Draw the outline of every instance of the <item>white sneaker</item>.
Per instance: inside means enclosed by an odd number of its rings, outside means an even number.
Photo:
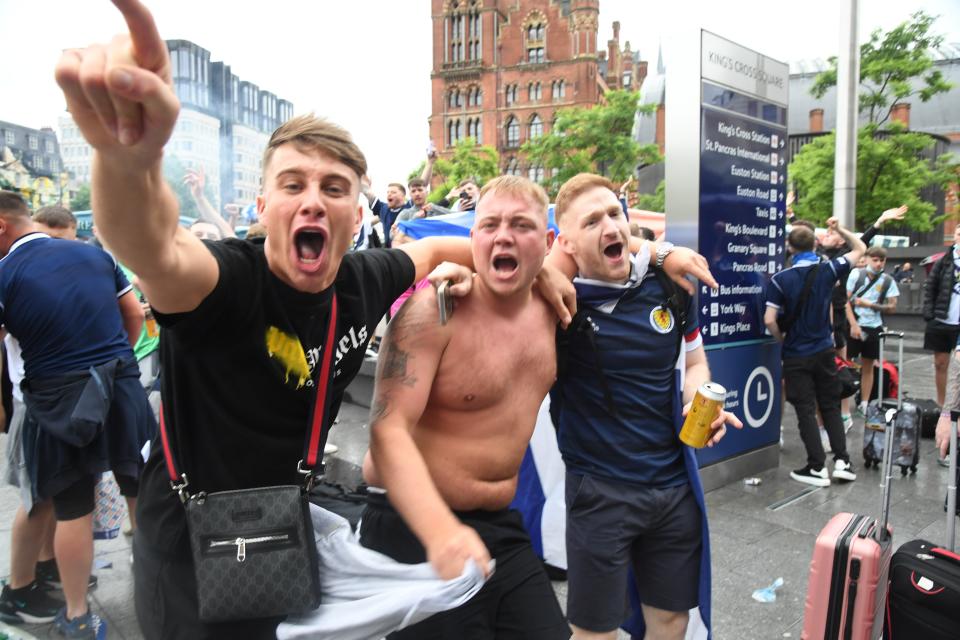
[[[790,477],[797,481],[819,487],[826,487],[830,486],[830,481],[827,470],[824,466],[818,470],[814,470],[809,465],[801,469],[790,472]]]
[[[333,443],[327,442],[324,446],[324,455],[331,455],[335,454],[339,451],[339,447]]]
[[[856,480],[856,475],[853,471],[853,467],[851,463],[843,460],[837,460],[835,463],[834,470],[832,475],[834,479],[851,482]]]

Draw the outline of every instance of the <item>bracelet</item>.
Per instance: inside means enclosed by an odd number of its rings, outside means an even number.
[[[951,417],[951,411],[949,410],[942,410],[940,414],[940,417],[950,419]]]

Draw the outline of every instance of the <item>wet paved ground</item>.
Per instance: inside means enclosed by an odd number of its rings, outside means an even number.
[[[847,439],[858,473],[857,482],[812,490],[790,479],[789,470],[803,466],[805,456],[791,408],[783,423],[784,445],[778,467],[761,474],[762,484],[749,487],[738,481],[708,493],[714,583],[713,594],[714,636],[719,640],[767,640],[800,637],[808,567],[817,531],[837,512],[880,513],[880,478],[877,470],[864,470],[859,452],[862,440],[862,420],[857,420]],[[921,440],[921,464],[915,477],[894,476],[891,501],[891,516],[895,547],[916,536],[941,543],[946,532],[942,505],[947,470],[937,465],[932,440]],[[110,567],[97,569],[101,586],[91,595],[93,608],[109,621],[110,638],[141,639],[133,609],[129,540],[122,536],[114,540],[96,542],[96,560]],[[368,388],[359,383],[353,387],[355,403],[345,403],[331,438],[340,448],[330,468],[331,475],[348,483],[357,482],[357,468],[368,442],[367,416]],[[919,351],[921,336],[909,335],[902,379],[907,395],[918,398],[934,398],[932,357]],[[0,489],[0,512],[8,514],[0,528],[0,576],[9,574],[9,525],[18,502],[15,489],[4,487]],[[785,578],[775,603],[761,604],[751,599],[752,590],[769,585],[777,577]],[[41,638],[51,634],[49,624],[21,628]],[[566,598],[566,583],[554,583],[562,605]]]

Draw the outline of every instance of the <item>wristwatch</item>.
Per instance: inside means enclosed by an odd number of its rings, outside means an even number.
[[[656,251],[656,260],[655,267],[658,269],[662,269],[666,258],[674,251],[674,245],[669,242],[660,242]]]

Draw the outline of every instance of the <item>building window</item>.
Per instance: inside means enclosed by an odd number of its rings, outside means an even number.
[[[13,145],[15,142],[15,136],[14,132],[10,131],[5,131],[5,143],[8,145]]]
[[[508,162],[505,169],[504,173],[507,175],[511,175],[516,176],[520,175],[519,170],[519,165],[518,161],[516,157],[511,157]]]
[[[543,181],[544,177],[544,169],[542,165],[531,165],[528,170],[528,177],[531,181],[539,183]]]
[[[482,57],[482,53],[481,38],[482,34],[481,19],[478,8],[477,3],[473,3],[468,14],[468,35],[469,39],[468,52],[469,59],[479,61]]]
[[[623,75],[622,84],[625,89],[629,89],[631,87],[632,77],[630,72],[625,72]]]
[[[525,36],[525,45],[527,53],[527,63],[540,63],[544,62],[545,44],[545,24],[542,17],[540,17],[526,27]]]
[[[38,150],[38,141],[36,136],[28,134],[27,138],[28,140],[28,145],[31,150]]]
[[[457,119],[448,121],[447,140],[448,138],[448,147],[452,146],[463,137],[461,120]]]
[[[508,85],[505,90],[505,97],[506,105],[509,106],[517,102],[517,84]]]
[[[455,1],[450,3],[452,12],[447,19],[448,29],[447,37],[448,45],[448,60],[451,62],[459,62],[464,60],[465,21],[463,16],[460,12],[460,3]]]
[[[53,153],[54,151],[54,146],[53,141],[49,140],[45,140],[45,151],[48,153]]]
[[[565,81],[561,79],[553,81],[552,86],[552,97],[554,101],[562,100],[565,96]]]
[[[539,102],[542,97],[542,88],[540,82],[531,82],[528,86],[528,98],[530,102]]]
[[[528,49],[527,56],[527,63],[541,63],[545,61],[544,51],[544,47],[537,47]]]
[[[477,144],[482,144],[482,122],[481,118],[467,120],[467,136],[473,138]]]
[[[531,119],[529,125],[529,139],[535,139],[541,137],[543,134],[543,124],[542,120],[539,116],[535,114]]]
[[[451,109],[458,108],[462,106],[462,100],[461,93],[458,87],[450,90],[448,101],[448,107]]]
[[[514,148],[519,146],[520,130],[520,125],[516,118],[510,116],[507,121],[505,126],[506,138],[506,146],[509,148]]]

